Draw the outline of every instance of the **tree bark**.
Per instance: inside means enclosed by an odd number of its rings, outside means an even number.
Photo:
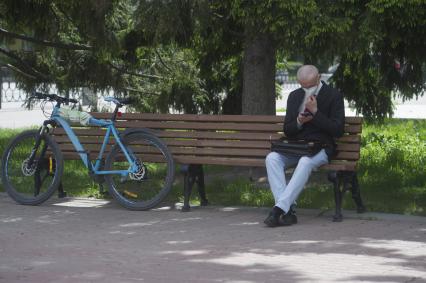
[[[243,60],[243,83],[242,106],[242,114],[259,115],[275,115],[276,113],[275,81],[276,63],[276,49],[272,40],[271,37],[265,34],[258,34],[251,37],[246,37]]]

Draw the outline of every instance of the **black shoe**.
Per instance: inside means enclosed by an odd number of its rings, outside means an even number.
[[[265,224],[269,227],[275,227],[279,226],[280,215],[273,214],[272,211],[264,221]]]
[[[297,223],[297,219],[296,215],[291,214],[289,213],[285,213],[287,214],[283,214],[280,216],[279,225],[282,226],[289,226]],[[296,222],[294,222],[294,219],[296,219]]]
[[[297,218],[295,214],[291,213],[286,213],[288,214],[282,214],[279,220],[280,227],[281,226],[289,226],[295,224],[297,224]]]
[[[295,204],[291,205],[289,213],[288,213],[291,218],[292,225],[293,224],[297,224],[298,222],[297,215],[296,217],[295,205],[293,205]]]
[[[273,208],[266,219],[265,218],[264,223],[269,227],[275,227],[280,226],[280,218],[283,214],[283,211],[279,208],[275,206]]]

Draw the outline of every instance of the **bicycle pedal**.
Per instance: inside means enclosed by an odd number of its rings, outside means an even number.
[[[135,193],[125,190],[123,192],[124,195],[137,199],[135,198],[138,198],[138,195]]]

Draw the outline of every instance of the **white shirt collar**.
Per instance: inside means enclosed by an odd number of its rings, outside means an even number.
[[[323,83],[320,79],[319,85],[315,93],[315,95],[316,97],[319,93],[323,85]]]
[[[308,96],[307,93],[305,93],[304,98],[301,103],[299,107],[299,112],[303,112],[305,108],[305,104]],[[314,95],[317,96],[319,93],[323,85],[323,83],[324,82],[320,81],[317,89]]]

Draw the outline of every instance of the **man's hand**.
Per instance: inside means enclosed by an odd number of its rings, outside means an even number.
[[[315,96],[314,95],[310,95],[312,96],[309,96],[305,104],[305,106],[309,111],[310,112],[314,115],[316,114],[317,110],[317,101]]]
[[[313,119],[313,116],[312,115],[306,116],[301,113],[300,112],[297,119],[300,124],[303,124],[308,122]]]

